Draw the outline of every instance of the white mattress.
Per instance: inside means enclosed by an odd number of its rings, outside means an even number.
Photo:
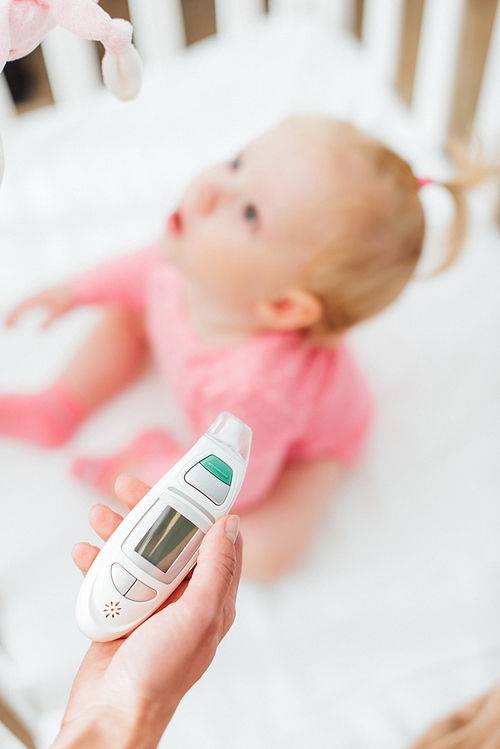
[[[272,586],[241,583],[237,620],[208,672],[183,701],[161,744],[170,749],[291,749],[307,747],[346,749],[402,749],[434,719],[488,688],[500,679],[500,240],[483,216],[478,199],[471,233],[460,262],[442,277],[413,283],[392,308],[355,330],[350,339],[373,387],[378,406],[375,426],[365,456],[333,500],[321,533],[302,567]],[[302,21],[278,19],[258,25],[239,43],[203,42],[165,65],[146,70],[144,90],[137,101],[124,105],[102,92],[80,110],[37,112],[3,135],[7,168],[0,196],[0,305],[5,312],[23,295],[103,259],[155,238],[187,179],[216,159],[230,157],[249,139],[292,112],[317,110],[352,119],[397,147],[424,177],[446,175],[449,165],[431,150],[403,108],[375,77],[355,42]],[[152,372],[144,380],[93,418],[66,448],[49,452],[0,439],[0,640],[20,691],[35,708],[41,746],[47,746],[60,718],[74,673],[88,643],[76,628],[73,609],[81,578],[69,556],[76,540],[95,540],[86,520],[90,507],[102,498],[69,477],[69,463],[76,452],[109,452],[147,425],[178,422],[178,414]],[[37,329],[38,313],[29,314],[14,330],[0,329],[0,389],[35,389],[49,383],[96,319],[96,310],[79,310],[43,334]],[[433,233],[439,233],[449,216],[449,204],[435,187],[423,193]]]

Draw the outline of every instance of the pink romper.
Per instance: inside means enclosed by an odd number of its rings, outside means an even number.
[[[345,343],[341,342],[335,348],[307,345],[298,332],[266,332],[240,345],[229,347],[211,347],[202,342],[191,329],[184,307],[182,275],[162,258],[158,247],[153,246],[119,259],[110,261],[77,277],[72,285],[81,304],[98,303],[122,308],[143,310],[152,353],[159,370],[190,421],[195,437],[200,436],[221,411],[231,411],[253,429],[251,455],[246,480],[237,501],[237,510],[265,498],[287,463],[317,457],[328,457],[349,464],[358,458],[371,420],[372,404],[370,393]],[[170,467],[166,461],[163,472]]]

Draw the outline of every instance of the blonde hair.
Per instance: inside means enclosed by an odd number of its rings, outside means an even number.
[[[458,172],[451,180],[437,183],[448,190],[454,202],[455,213],[454,220],[450,228],[446,254],[442,262],[434,272],[435,274],[447,269],[453,264],[459,255],[467,229],[467,222],[468,214],[466,198],[467,191],[489,178],[500,174],[500,166],[496,163],[488,163],[481,152],[481,147],[477,157],[471,162],[464,147],[458,142],[450,141],[448,145],[451,155],[458,168]]]
[[[425,231],[424,213],[419,196],[419,183],[408,163],[380,141],[362,133],[351,125],[333,120],[310,118],[309,124],[324,141],[329,138],[334,150],[338,150],[341,138],[343,158],[350,152],[352,171],[358,175],[340,205],[338,227],[335,235],[312,259],[303,270],[299,280],[302,286],[314,294],[323,303],[322,319],[308,331],[310,340],[319,341],[337,336],[355,324],[379,312],[396,299],[411,278],[421,255]],[[464,168],[454,179],[441,183],[449,192],[455,204],[455,215],[443,261],[434,273],[440,272],[450,266],[458,256],[464,239],[467,221],[466,190],[492,175],[492,170],[482,167]],[[298,126],[307,126],[306,118],[293,118]]]

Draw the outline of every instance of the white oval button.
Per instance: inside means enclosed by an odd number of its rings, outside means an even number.
[[[210,472],[203,467],[200,462],[198,463],[186,473],[184,478],[186,482],[204,494],[217,505],[223,504],[229,492],[230,486],[223,482]]]
[[[111,576],[116,589],[124,596],[136,581],[136,578],[128,572],[118,563],[114,563],[111,568]]]
[[[125,597],[131,600],[138,602],[142,602],[146,601],[151,600],[156,596],[156,591],[148,586],[138,581],[135,582],[135,583],[127,593]]]

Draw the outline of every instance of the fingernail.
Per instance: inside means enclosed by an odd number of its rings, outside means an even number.
[[[236,515],[231,515],[227,520],[225,526],[225,534],[232,542],[234,544],[238,535],[240,523],[240,518]]]

